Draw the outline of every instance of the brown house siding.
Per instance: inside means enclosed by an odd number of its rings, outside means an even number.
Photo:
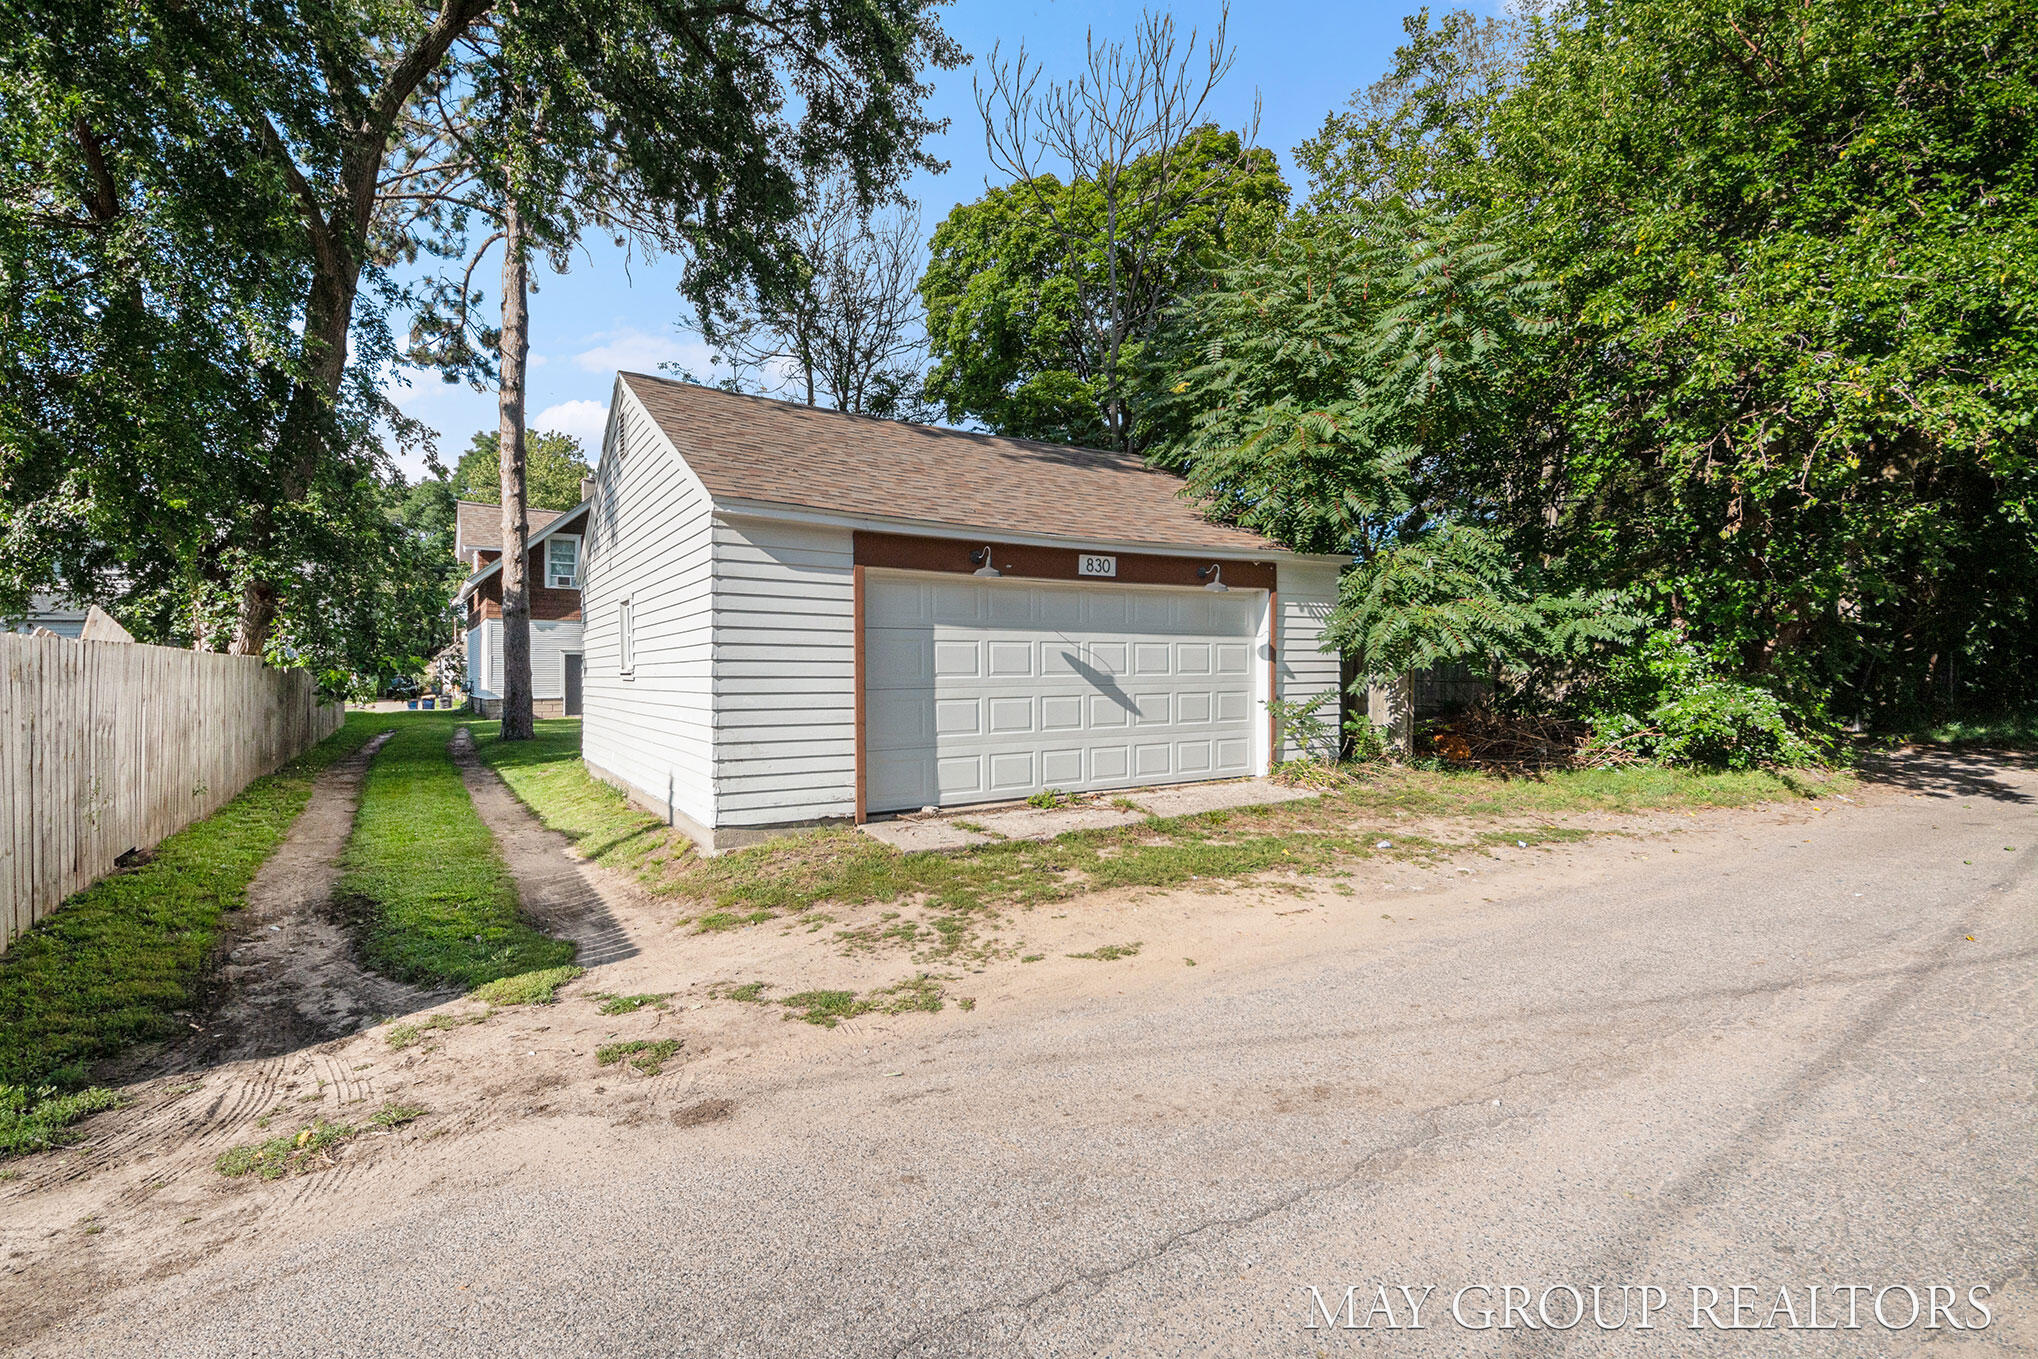
[[[529,551],[527,577],[530,582],[530,617],[534,620],[580,621],[581,617],[580,591],[576,589],[553,589],[537,583],[542,580],[544,545],[540,544]],[[498,572],[479,584],[469,599],[467,624],[470,628],[483,618],[502,618],[502,574]]]

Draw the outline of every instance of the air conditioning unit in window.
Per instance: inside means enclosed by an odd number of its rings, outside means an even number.
[[[570,574],[554,574],[548,574],[546,583],[548,588],[561,589],[570,589],[577,588],[577,582],[574,576]]]

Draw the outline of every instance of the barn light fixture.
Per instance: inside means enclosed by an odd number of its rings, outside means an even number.
[[[993,578],[1000,577],[1002,573],[991,563],[991,547],[987,543],[982,549],[971,554],[969,559],[972,564],[978,564],[978,568],[973,574],[978,577]]]
[[[1229,587],[1221,582],[1221,564],[1213,563],[1197,572],[1199,579],[1209,577],[1208,581],[1203,587],[1206,591],[1219,592],[1228,592]]]

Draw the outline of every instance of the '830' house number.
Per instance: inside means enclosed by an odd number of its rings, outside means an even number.
[[[1081,554],[1079,558],[1079,575],[1086,577],[1115,577],[1117,562],[1115,556],[1090,554]]]

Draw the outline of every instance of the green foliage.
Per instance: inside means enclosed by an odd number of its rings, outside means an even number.
[[[531,431],[526,438],[526,500],[530,509],[569,510],[581,502],[581,480],[593,474],[579,441],[571,435],[548,431]],[[473,436],[469,448],[460,458],[450,480],[449,490],[456,499],[500,504],[500,470],[499,433],[481,430]]]
[[[1145,158],[1125,170],[1121,196],[1139,206],[1118,227],[1121,237],[1151,231],[1155,242],[1136,279],[1127,279],[1126,345],[1112,369],[1108,337],[1098,331],[1093,297],[1111,285],[1105,196],[1092,179],[1065,185],[1052,176],[989,191],[978,201],[957,206],[935,230],[920,293],[926,306],[931,369],[926,390],[952,421],[975,421],[999,433],[1093,447],[1113,447],[1102,404],[1112,375],[1130,381],[1142,368],[1141,348],[1172,303],[1199,282],[1206,251],[1242,248],[1268,233],[1289,192],[1270,152],[1252,151],[1248,171],[1227,193],[1180,207],[1242,155],[1239,135],[1209,126],[1196,131],[1175,154],[1192,160],[1177,189],[1149,204],[1141,198],[1143,183],[1158,173],[1159,162]],[[1131,262],[1122,250],[1116,263],[1129,275]]]
[[[1487,679],[1524,678],[1588,660],[1597,650],[1622,643],[1642,625],[1617,593],[1600,590],[1560,590],[1542,569],[1513,555],[1496,535],[1479,528],[1455,524],[1408,540],[1375,556],[1343,577],[1341,599],[1326,635],[1357,662],[1361,674],[1378,681],[1412,670],[1462,663]]]
[[[341,731],[277,772],[253,782],[219,811],[161,842],[142,864],[111,874],[68,899],[0,955],[0,1084],[70,1088],[84,1084],[88,1065],[142,1043],[188,1032],[178,1013],[193,1006],[225,913],[242,906],[247,885],[304,808],[315,772],[357,749],[379,729],[368,714],[352,714]]]
[[[1641,644],[1615,662],[1591,691],[1585,707],[1595,745],[1653,757],[1665,763],[1742,770],[1765,765],[1802,766],[1822,763],[1830,743],[1802,731],[1803,724],[1770,689],[1730,676],[1716,660],[1675,630],[1664,629],[1651,632]]]
[[[499,978],[479,986],[469,993],[467,998],[496,1006],[554,1003],[559,987],[585,974],[585,968],[571,965],[563,965]]]
[[[575,945],[540,934],[520,913],[516,889],[447,752],[458,719],[431,714],[391,714],[381,720],[397,731],[369,766],[351,839],[343,855],[336,897],[354,912],[362,955],[371,966],[401,981],[469,990],[500,979],[567,967]]]
[[[76,1141],[79,1136],[70,1126],[94,1113],[119,1106],[121,1100],[113,1091],[98,1087],[64,1094],[53,1087],[0,1084],[0,1159],[43,1151]]]
[[[1165,344],[1189,364],[1171,384],[1160,422],[1171,432],[1159,458],[1186,471],[1191,487],[1220,517],[1243,524],[1299,551],[1372,553],[1439,514],[1474,514],[1482,471],[1516,458],[1531,435],[1520,420],[1521,371],[1536,361],[1548,289],[1498,240],[1499,231],[1474,212],[1448,216],[1394,204],[1362,205],[1348,216],[1296,219],[1258,256],[1235,258],[1178,311]]]
[[[1335,688],[1289,700],[1269,699],[1264,701],[1275,730],[1277,751],[1292,748],[1302,752],[1300,758],[1329,764],[1336,761],[1338,754],[1337,716],[1339,691]]]
[[[1522,244],[1561,285],[1572,329],[1548,415],[1566,431],[1559,543],[1571,567],[1603,582],[1647,581],[1711,654],[1731,655],[1729,670],[1854,714],[2005,701],[2023,686],[2038,633],[2038,540],[2032,525],[2038,360],[2038,136],[2038,55],[2023,0],[1750,7],[1725,0],[1599,0],[1554,34],[1492,117],[1493,158],[1459,173],[1467,191],[1534,205]]]

